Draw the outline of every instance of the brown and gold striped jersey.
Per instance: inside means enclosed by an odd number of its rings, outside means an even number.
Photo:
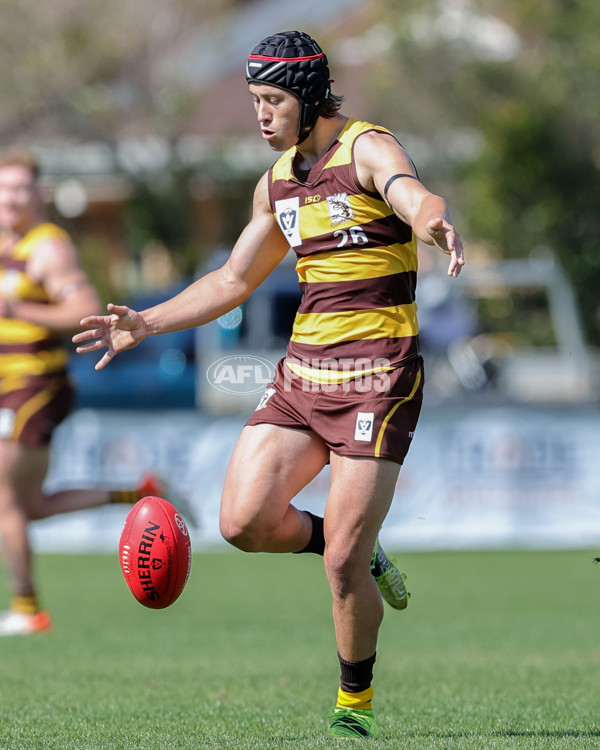
[[[296,268],[303,296],[295,319],[287,356],[288,366],[302,377],[323,382],[345,379],[353,373],[392,368],[418,354],[418,327],[415,297],[417,266],[417,244],[412,228],[398,218],[378,193],[367,190],[358,180],[353,155],[355,141],[362,134],[373,131],[391,134],[388,130],[365,122],[349,119],[335,142],[308,174],[301,175],[295,167],[296,147],[285,152],[269,171],[270,203],[278,224],[298,258]]]
[[[5,392],[22,387],[28,378],[33,376],[64,373],[68,357],[68,353],[58,338],[44,326],[13,318],[0,317],[0,389]],[[38,242],[57,237],[69,239],[67,233],[54,224],[44,223],[33,228],[18,242],[0,256],[0,296],[10,301],[33,301],[44,304],[51,302],[43,286],[27,274],[27,263]]]

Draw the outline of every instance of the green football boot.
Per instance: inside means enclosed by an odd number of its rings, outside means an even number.
[[[371,561],[371,572],[384,599],[393,609],[404,610],[407,606],[410,595],[407,591],[405,585],[406,575],[400,572],[394,563],[386,556],[377,538]]]
[[[328,716],[333,719],[329,729],[329,734],[337,737],[352,738],[373,739],[377,738],[379,732],[372,709],[355,709],[335,706],[332,711]]]

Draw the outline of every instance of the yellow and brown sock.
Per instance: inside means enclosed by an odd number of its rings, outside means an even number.
[[[376,654],[364,660],[358,661],[349,661],[342,658],[338,652],[341,673],[340,686],[338,692],[337,705],[339,706],[362,709],[372,709],[371,702],[373,695],[372,681],[373,677],[373,668],[376,658]]]
[[[336,705],[341,707],[359,709],[372,709],[373,688],[371,684],[366,690],[356,693],[345,692],[340,686],[338,689],[337,700]]]
[[[109,492],[109,503],[128,504],[132,505],[139,501],[143,496],[139,489],[134,489],[132,490],[117,490]]]
[[[13,611],[21,614],[32,615],[36,614],[39,610],[37,599],[34,593],[29,595],[16,595],[11,597],[10,602],[10,609]]]

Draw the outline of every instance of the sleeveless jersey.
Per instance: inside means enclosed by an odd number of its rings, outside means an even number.
[[[415,295],[417,266],[417,243],[411,228],[397,217],[378,193],[366,190],[359,182],[353,158],[353,148],[357,137],[371,131],[392,134],[387,129],[350,118],[336,140],[302,182],[294,172],[293,163],[298,150],[294,147],[283,154],[269,172],[270,204],[278,224],[297,256],[296,270],[303,295],[294,323],[286,360],[290,369],[302,377],[321,382],[341,382],[356,374],[390,369],[419,354]]]
[[[4,393],[24,386],[31,377],[45,375],[64,374],[68,357],[68,353],[57,336],[49,331],[46,327],[15,318],[0,318],[0,388]],[[37,243],[52,238],[69,238],[68,234],[54,224],[44,223],[33,228],[6,253],[0,255],[0,296],[10,301],[32,301],[43,304],[51,302],[43,286],[28,276],[26,272],[27,263]]]

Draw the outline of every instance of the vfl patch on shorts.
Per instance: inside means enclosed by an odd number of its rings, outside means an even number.
[[[373,438],[373,428],[375,416],[374,412],[357,412],[354,439],[355,441],[371,442]]]

